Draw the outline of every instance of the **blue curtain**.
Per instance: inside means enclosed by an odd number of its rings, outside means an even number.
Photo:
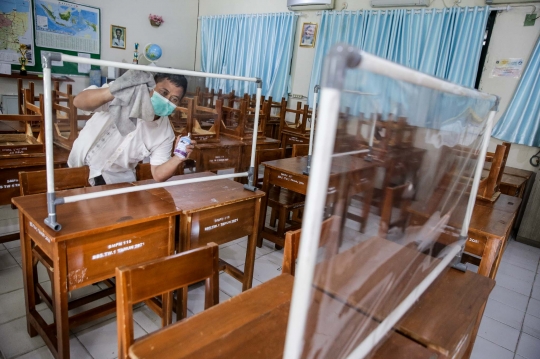
[[[322,15],[319,37],[311,78],[309,100],[311,101],[314,86],[320,83],[321,70],[325,56],[333,45],[340,42],[349,44],[360,48],[367,52],[417,70],[469,87],[474,86],[489,9],[488,7],[454,7],[437,10],[417,10],[413,11],[404,9],[364,11],[325,11]]]
[[[201,17],[201,71],[206,72],[252,77],[260,77],[263,81],[262,94],[268,96],[279,99],[287,96],[290,79],[290,70],[296,27],[297,18],[294,13],[271,13],[267,14],[232,15]],[[225,92],[229,92],[234,89],[237,94],[254,93],[256,88],[255,84],[245,82],[214,79],[208,79],[206,83],[209,88],[221,89]]]
[[[540,147],[540,36],[539,38],[526,69],[511,101],[505,112],[494,128],[492,136],[502,140],[529,146]]]

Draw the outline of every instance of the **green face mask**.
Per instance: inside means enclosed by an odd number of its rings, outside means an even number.
[[[175,105],[168,100],[162,96],[156,91],[154,91],[152,96],[151,98],[151,102],[153,106],[154,111],[157,116],[167,116],[171,114],[175,111],[176,107],[176,105]]]

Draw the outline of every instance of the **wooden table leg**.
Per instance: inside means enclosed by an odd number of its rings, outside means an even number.
[[[179,220],[179,224],[180,230],[175,232],[179,234],[175,241],[177,243],[176,248],[178,253],[190,250],[190,243],[189,239],[192,228],[192,216],[183,214],[178,216]],[[187,317],[187,303],[188,287],[177,289],[176,294],[176,312],[177,316],[176,320],[178,321]]]
[[[262,221],[264,225],[264,219],[260,219],[263,212],[261,207],[266,205],[265,198],[257,198],[255,205],[255,210],[254,219],[253,230],[252,234],[248,236],[248,243],[246,251],[246,258],[244,268],[244,275],[242,289],[244,291],[250,289],[252,286],[255,258],[256,246],[259,239],[259,221]],[[261,241],[262,243],[262,236]],[[266,173],[265,176],[266,179]]]
[[[471,333],[471,337],[467,348],[463,355],[462,359],[468,359],[472,353],[473,348],[475,343],[475,341],[479,328],[484,312],[487,301],[483,304],[483,305],[479,312],[477,319],[474,325],[474,327]]]
[[[30,318],[31,312],[35,312],[36,303],[35,278],[33,269],[32,248],[31,238],[29,236],[24,230],[25,219],[21,212],[19,212],[20,233],[22,264],[25,298],[26,310],[27,330],[30,337],[35,337],[38,333],[31,323]]]
[[[501,246],[502,242],[500,238],[488,237],[487,241],[478,270],[478,274],[494,279],[491,275],[492,274],[492,270],[496,262],[497,256],[500,255]]]
[[[496,276],[505,249],[513,226],[510,226],[507,231],[502,241],[501,246],[498,252],[498,255],[496,259],[489,277],[494,279]]]
[[[55,244],[53,252],[54,276],[54,281],[55,293],[53,293],[54,300],[57,346],[57,357],[60,359],[70,359],[69,340],[69,328],[68,305],[67,263],[66,246],[65,242],[59,243]]]
[[[269,185],[270,171],[272,171],[268,168],[265,168],[264,175],[262,190],[266,194],[262,199],[260,211],[259,224],[258,236],[256,238],[257,245],[259,248],[262,247],[263,237],[262,239],[262,234],[265,226],[266,220],[267,205],[270,183]]]

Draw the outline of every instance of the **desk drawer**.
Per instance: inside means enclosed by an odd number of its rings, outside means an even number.
[[[220,147],[204,149],[195,149],[195,156],[197,163],[197,171],[214,171],[232,168],[237,169],[240,164],[242,147],[240,146],[236,146],[234,147]]]
[[[106,232],[75,239],[69,240],[67,246],[67,262],[68,290],[79,288],[114,276],[116,267],[140,263],[172,254],[173,242],[170,224],[174,222],[168,218],[161,219],[121,228]],[[171,244],[169,247],[169,239]]]
[[[298,174],[292,174],[284,173],[280,171],[276,170],[271,170],[269,177],[269,183],[272,183],[273,185],[289,189],[297,193],[306,194],[307,188],[307,176]]]
[[[468,237],[465,247],[465,252],[469,253],[480,257],[483,256],[485,247],[487,242],[487,237],[484,235],[480,235],[476,234],[469,230]]]
[[[204,246],[211,242],[215,242],[219,245],[252,234],[254,221],[254,216],[256,212],[255,206],[259,203],[255,198],[250,200],[214,208],[192,214],[192,226],[189,241],[189,248],[191,249]],[[186,216],[182,216],[180,220],[188,220]],[[181,240],[186,240],[182,237]]]
[[[291,135],[287,134],[288,135],[284,135],[285,143],[281,145],[283,145],[284,146],[296,144],[309,144],[309,137],[303,137],[295,135]]]

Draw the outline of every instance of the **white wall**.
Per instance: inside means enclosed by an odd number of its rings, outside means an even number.
[[[529,59],[540,33],[540,20],[536,21],[535,26],[523,26],[525,15],[531,11],[531,7],[525,7],[521,8],[515,8],[510,11],[500,12],[497,16],[490,44],[488,51],[488,55],[482,75],[480,86],[480,90],[500,96],[500,108],[496,118],[497,122],[504,112],[512,98],[515,90],[519,82],[519,79],[504,77],[492,77],[490,76],[497,59],[506,58],[523,58],[527,63]],[[529,161],[530,157],[540,150],[534,147],[512,144],[507,164],[510,166],[530,170],[536,170],[535,167],[530,166]],[[490,151],[494,151],[496,144],[503,142],[492,137],[489,148]],[[534,4],[539,8],[540,4]]]
[[[534,46],[540,33],[540,20],[537,20],[535,26],[529,27],[523,26],[525,14],[531,11],[531,7],[514,8],[510,11],[500,12],[497,17],[490,44],[488,59],[486,66],[482,74],[481,90],[501,97],[501,103],[497,120],[506,108],[520,79],[502,78],[491,78],[489,75],[497,58],[517,57],[528,61]],[[297,30],[291,71],[292,81],[292,93],[306,96],[308,92],[311,74],[315,53],[315,48],[299,48],[300,30],[303,22],[311,22],[320,23],[320,18],[315,10],[304,10],[298,20]],[[224,14],[250,13],[287,12],[286,0],[274,0],[270,1],[258,0],[238,0],[234,1],[210,0],[200,0],[200,16],[204,16]],[[538,149],[514,144],[509,155],[508,165],[513,167],[534,170],[529,164],[529,157],[536,153]],[[348,0],[348,10],[372,9],[368,0]],[[462,0],[460,6],[485,6],[485,0]],[[199,33],[197,47],[196,69],[200,69],[200,31]],[[445,7],[443,0],[434,0],[431,8],[441,8]],[[336,0],[335,10],[342,10],[344,1]],[[494,149],[499,140],[491,139],[490,150]],[[449,5],[453,2],[449,0],[445,2]],[[534,4],[539,10],[540,4]]]
[[[101,58],[106,60],[132,62],[135,41],[140,44],[139,53],[144,45],[151,42],[159,44],[163,50],[163,55],[157,64],[161,66],[193,70],[195,61],[195,53],[197,30],[198,0],[169,1],[165,0],[76,0],[77,3],[90,5],[101,9]],[[109,39],[111,24],[126,27],[126,50],[111,48]],[[0,94],[16,94],[16,79],[0,78]],[[75,94],[89,85],[88,76],[71,76],[75,81],[73,85]],[[162,16],[165,22],[159,27],[152,27],[149,22],[148,17],[150,13]],[[35,80],[37,93],[42,92],[42,84]],[[141,57],[139,63],[148,64],[147,60]],[[102,72],[106,75],[105,68]],[[62,88],[66,88],[64,83]]]

